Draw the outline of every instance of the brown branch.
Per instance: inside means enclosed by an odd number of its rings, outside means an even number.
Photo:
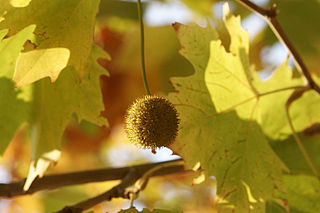
[[[120,184],[117,185],[111,189],[97,196],[84,201],[78,203],[72,206],[68,206],[57,212],[58,213],[81,213],[81,212],[90,208],[104,201],[109,201],[113,199],[111,198],[129,198],[129,196],[126,192],[126,188],[132,185],[133,184],[140,178],[141,174],[138,173],[137,169],[133,168],[128,173],[123,179]]]
[[[110,168],[77,172],[68,173],[62,174],[48,175],[41,178],[37,178],[32,184],[28,191],[24,191],[23,188],[26,178],[18,182],[6,184],[0,184],[0,197],[12,197],[22,195],[31,194],[43,190],[50,190],[66,186],[88,183],[94,182],[98,182],[114,180],[120,180],[124,178],[128,173],[131,169],[135,169],[142,174],[155,166],[167,163],[171,161],[166,161],[164,162],[143,164],[129,167],[117,168]],[[152,176],[157,176],[169,174],[177,173],[185,171],[183,165],[178,165],[161,169],[152,174]],[[174,160],[171,162],[178,161],[183,161],[180,159]]]
[[[277,15],[276,9],[276,5],[274,3],[271,8],[267,10],[255,4],[248,0],[236,0],[251,10],[265,17],[270,27],[278,39],[283,43],[284,43],[287,48],[293,57],[295,61],[295,63],[298,69],[300,69],[307,80],[309,86],[319,94],[320,94],[320,89],[319,87],[312,78],[310,73],[302,58],[297,51],[282,28],[276,17]]]

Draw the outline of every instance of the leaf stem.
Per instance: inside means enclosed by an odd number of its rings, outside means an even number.
[[[286,46],[290,53],[293,57],[297,68],[302,71],[302,73],[305,77],[311,89],[315,90],[319,95],[320,93],[320,88],[315,82],[312,78],[310,73],[302,58],[297,51],[282,28],[276,17],[277,15],[276,9],[277,9],[275,4],[272,5],[270,9],[266,10],[248,0],[236,0],[240,3],[251,10],[258,13],[266,19],[270,27],[278,39]]]
[[[288,99],[285,106],[287,120],[288,120],[289,125],[294,137],[299,149],[304,157],[307,163],[311,169],[314,175],[319,179],[320,179],[320,177],[319,173],[317,169],[313,163],[309,155],[304,147],[300,138],[296,132],[293,125],[289,112],[289,108],[292,103],[303,95],[303,93],[307,91],[307,89],[296,89],[291,95]]]
[[[145,62],[145,55],[144,38],[144,31],[143,16],[142,11],[141,0],[137,0],[138,14],[139,18],[140,30],[140,35],[141,41],[140,39],[141,55],[141,61],[142,71],[144,86],[147,94],[150,95],[151,95],[151,93],[149,88],[147,79],[146,75]]]
[[[238,103],[232,106],[225,110],[223,111],[226,112],[235,109],[235,108],[244,104],[248,103],[248,102],[258,98],[261,97],[269,95],[276,93],[285,91],[295,89],[305,89],[310,87],[304,86],[290,86],[292,87],[287,87],[274,90],[269,91],[262,93],[258,93],[257,96],[254,96]],[[221,113],[220,111],[219,113]]]
[[[266,96],[264,95],[269,95],[271,94],[280,92],[288,90],[297,89],[306,89],[310,87],[304,86],[290,86],[292,87],[287,87],[274,90],[258,94],[259,97]]]

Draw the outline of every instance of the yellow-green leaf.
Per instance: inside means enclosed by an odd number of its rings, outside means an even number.
[[[217,180],[217,192],[219,207],[223,212],[265,212],[265,201],[272,198],[276,188],[283,189],[282,182],[282,171],[287,169],[270,147],[260,127],[256,121],[255,107],[257,103],[257,92],[254,87],[251,79],[255,77],[249,67],[248,54],[248,35],[241,30],[239,18],[232,16],[225,8],[225,23],[228,29],[232,29],[230,53],[227,52],[210,27],[204,28],[192,26],[185,26],[175,27],[182,46],[182,53],[193,65],[195,69],[195,74],[185,78],[173,78],[172,82],[177,92],[171,93],[169,97],[179,111],[181,122],[179,134],[176,142],[172,145],[172,149],[184,158],[188,166],[192,167],[195,163],[200,162],[202,168],[207,176],[215,176]]]
[[[55,82],[63,68],[65,68],[68,62],[70,54],[69,50],[65,48],[50,48],[48,49],[43,49],[35,50],[24,53],[20,53],[20,54],[17,60],[16,68],[14,74],[13,79],[16,83],[17,88],[34,82],[45,77],[50,77],[51,82]]]
[[[101,112],[104,108],[100,86],[100,76],[108,74],[97,62],[97,58],[105,58],[109,59],[109,55],[98,47],[94,45],[92,49],[86,69],[85,75],[83,77],[82,81],[79,80],[77,72],[70,66],[64,69],[55,83],[51,83],[48,79],[43,79],[34,83],[34,90],[33,109],[30,122],[31,128],[32,156],[32,162],[30,166],[28,177],[28,184],[30,184],[36,177],[44,174],[50,164],[57,161],[59,159],[61,147],[61,140],[65,129],[73,114],[77,115],[79,121],[86,120],[100,126],[108,126],[107,118],[101,117]],[[27,190],[29,185],[26,185],[24,190]]]
[[[10,30],[10,35],[14,34],[23,28],[31,24],[35,24],[37,26],[35,31],[38,43],[36,46],[37,49],[62,48],[67,48],[70,52],[70,58],[67,64],[74,67],[80,77],[84,74],[87,62],[92,46],[95,19],[100,0],[67,0],[69,1],[62,0],[46,1],[45,3],[41,0],[33,0],[25,7],[20,8],[12,7],[10,4],[10,0],[4,0],[0,5],[0,14],[5,12],[4,19],[0,24],[0,29],[7,28]],[[43,72],[50,72],[49,70]]]
[[[0,31],[0,101],[0,147],[0,154],[2,154],[11,140],[15,133],[22,123],[26,121],[30,112],[30,103],[28,99],[24,97],[23,93],[27,91],[29,88],[19,89],[14,88],[14,82],[11,80],[13,73],[17,57],[19,53],[23,48],[24,43],[29,39],[33,38],[34,25],[30,25],[9,38],[3,39],[7,34],[9,30],[5,29]]]

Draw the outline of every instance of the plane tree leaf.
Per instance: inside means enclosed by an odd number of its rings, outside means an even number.
[[[215,107],[218,112],[223,112],[234,109],[240,117],[244,119],[255,120],[261,125],[265,134],[273,139],[286,138],[292,133],[287,120],[285,108],[285,104],[292,92],[294,87],[304,86],[304,82],[303,78],[293,78],[291,69],[285,61],[267,81],[262,81],[257,74],[251,67],[249,61],[249,35],[241,29],[240,21],[240,17],[233,17],[227,7],[224,7],[225,13],[224,21],[231,37],[230,54],[225,50],[220,41],[211,41],[211,53],[205,73],[205,80],[210,94]],[[315,92],[310,91],[306,93],[290,107],[290,114],[296,131],[300,131],[314,123],[320,121],[320,113],[318,109],[320,106],[320,102],[318,96]]]
[[[291,136],[284,140],[270,141],[271,146],[278,155],[292,172],[297,173],[302,173],[310,175],[312,174],[312,171],[308,165],[297,145],[295,140],[293,136]],[[319,154],[320,144],[320,136],[310,136],[303,132],[298,134],[305,148],[316,168],[320,170],[320,158]]]
[[[70,55],[70,51],[65,48],[50,48],[48,49],[44,49],[34,50],[24,53],[20,53],[18,58],[16,67],[13,79],[16,83],[16,86],[19,87],[26,85],[43,78],[49,76],[52,82],[56,81],[62,69],[66,67]]]
[[[208,176],[212,175],[217,177],[219,202],[226,212],[226,208],[241,212],[245,212],[251,209],[258,212],[265,211],[265,201],[272,198],[276,188],[281,189],[282,171],[287,169],[280,159],[273,151],[265,138],[265,134],[273,139],[283,139],[289,137],[291,131],[286,118],[285,104],[294,89],[304,85],[303,77],[293,78],[292,71],[285,61],[274,73],[269,80],[262,81],[250,65],[249,60],[249,34],[241,29],[240,17],[236,17],[231,14],[227,4],[224,4],[224,22],[231,38],[230,46],[227,51],[215,34],[206,29],[189,26],[174,25],[182,47],[181,53],[194,65],[195,74],[186,78],[175,78],[171,80],[177,92],[168,96],[177,107],[181,117],[181,129],[177,141],[172,145],[172,149],[183,157],[190,167],[199,161]],[[319,121],[319,99],[316,93],[308,91],[290,107],[290,115],[296,130],[300,131]]]
[[[14,84],[9,78],[0,77],[0,100],[2,100],[0,103],[0,136],[1,134],[0,141],[0,154],[4,154],[3,153],[19,127],[27,118],[30,108],[30,104],[24,100],[18,97],[20,90],[15,89]]]
[[[33,40],[34,37],[33,32],[34,31],[36,26],[34,25],[30,25],[13,35],[7,38],[3,39],[7,35],[9,31],[8,29],[4,29],[0,30],[0,76],[3,77],[12,78],[14,72],[15,66],[16,61],[19,54],[23,49],[24,44],[28,40]]]
[[[315,176],[303,175],[285,175],[283,178],[287,189],[285,193],[278,193],[276,197],[287,200],[289,204],[290,208],[290,212],[303,212],[314,213],[319,212],[320,206],[320,184],[319,180]]]
[[[228,53],[217,38],[216,34],[210,27],[203,29],[199,27],[175,25],[175,28],[182,47],[181,53],[191,62],[195,69],[195,74],[185,78],[173,78],[172,82],[177,92],[172,93],[168,96],[178,109],[181,119],[181,127],[177,141],[172,145],[172,149],[183,157],[190,168],[199,161],[207,176],[216,176],[218,184],[217,188],[218,200],[223,211],[247,212],[251,210],[255,212],[263,212],[265,208],[265,201],[272,198],[275,188],[282,189],[281,172],[287,169],[268,144],[260,127],[256,121],[255,102],[258,93],[253,84],[254,75],[249,67],[248,54],[248,34],[240,30],[240,18],[232,16],[225,5],[225,23],[231,35],[230,53]]]
[[[8,78],[3,85],[7,88],[0,88],[7,94],[2,94],[3,98],[7,98],[8,102],[0,104],[6,114],[0,122],[12,122],[0,129],[8,135],[1,138],[1,143],[7,144],[20,124],[24,121],[28,121],[30,132],[32,148],[32,159],[27,180],[24,189],[27,190],[34,179],[38,176],[42,176],[52,161],[56,162],[60,156],[61,141],[63,133],[71,117],[74,113],[80,121],[84,119],[101,126],[108,124],[106,119],[99,115],[104,109],[100,87],[100,76],[108,74],[97,62],[97,58],[110,58],[105,52],[96,46],[92,46],[93,32],[99,1],[82,1],[78,0],[66,1],[50,1],[45,4],[38,0],[31,0],[28,5],[17,7],[10,1],[3,1],[0,7],[0,12],[3,16],[0,25],[0,29],[9,28],[0,31],[0,37],[9,36],[0,42],[1,53],[0,60],[2,68],[1,75]],[[15,87],[21,87],[20,89],[14,88],[13,81],[8,79],[13,78],[16,83]],[[14,106],[9,109],[7,103]]]
[[[30,25],[20,31],[14,35],[8,38],[3,39],[7,34],[9,30],[5,29],[0,31],[0,101],[0,147],[0,154],[2,154],[11,140],[19,126],[28,118],[30,107],[30,103],[22,96],[23,90],[21,89],[17,89],[14,87],[14,83],[11,79],[14,71],[15,66],[14,66],[19,53],[23,48],[24,43],[28,40],[33,38],[34,25]],[[26,90],[27,88],[23,89]]]
[[[27,53],[21,55],[18,62],[25,66],[25,61],[31,60],[30,67],[33,66],[32,71],[33,75],[28,75],[28,82],[32,82],[49,75],[54,81],[64,67],[67,61],[81,77],[84,73],[91,49],[95,19],[99,4],[99,1],[84,0],[86,1],[79,0],[63,1],[64,0],[53,1],[49,1],[44,4],[42,0],[33,0],[25,7],[20,8],[12,7],[8,0],[2,3],[0,7],[0,12],[4,13],[4,19],[0,24],[0,29],[7,28],[10,30],[10,34],[14,34],[23,28],[31,24],[37,25],[35,32],[37,36],[37,42],[36,46],[37,52]],[[26,70],[18,66],[15,76],[24,76]],[[53,50],[60,61],[57,67],[57,62],[51,59]],[[66,51],[67,48],[70,52],[70,58]],[[34,64],[37,58],[38,63]],[[60,48],[58,49],[50,49],[52,48]]]
[[[77,73],[73,67],[69,66],[63,70],[56,82],[52,84],[49,79],[43,79],[34,83],[34,93],[33,110],[31,124],[32,160],[25,188],[26,191],[36,176],[42,176],[47,169],[51,162],[56,162],[60,156],[61,141],[63,133],[67,125],[71,118],[73,113],[77,116],[79,121],[84,119],[100,126],[108,125],[107,119],[99,115],[104,109],[100,87],[100,75],[107,75],[106,71],[98,64],[97,58],[110,58],[107,54],[97,46],[93,46],[86,69],[85,74],[80,82]]]

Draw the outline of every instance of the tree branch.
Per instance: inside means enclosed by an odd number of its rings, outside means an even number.
[[[274,4],[272,5],[270,9],[266,10],[248,0],[237,0],[237,1],[251,10],[263,16],[267,21],[270,27],[276,36],[287,48],[293,57],[295,62],[296,67],[302,71],[302,73],[305,77],[311,89],[315,90],[319,95],[320,93],[320,89],[319,87],[312,78],[310,73],[302,58],[297,51],[283,30],[281,26],[276,17],[277,15],[276,9],[276,5]]]
[[[94,182],[98,182],[114,180],[120,180],[124,178],[128,173],[132,169],[136,169],[140,175],[142,174],[149,170],[149,169],[162,164],[167,164],[168,162],[183,161],[181,159],[169,161],[155,163],[151,163],[133,166],[129,167],[117,168],[110,168],[77,172],[68,173],[62,174],[48,175],[41,178],[37,178],[32,184],[28,191],[24,191],[23,188],[26,178],[18,182],[6,184],[0,184],[0,197],[12,197],[22,195],[31,194],[43,190],[50,190],[66,186],[88,183]],[[151,175],[153,176],[159,176],[169,174],[177,173],[185,171],[183,165],[175,165],[177,166],[166,167],[158,170]]]
[[[147,183],[149,178],[157,171],[162,169],[180,165],[183,166],[183,161],[168,161],[161,164],[156,165],[143,173],[135,168],[131,168],[128,173],[123,179],[120,184],[105,192],[97,196],[78,203],[72,206],[68,206],[57,212],[58,213],[79,213],[92,207],[102,202],[112,200],[112,198],[123,198],[130,199],[132,205],[133,200],[136,199],[140,191],[144,189]]]
[[[133,167],[123,179],[120,184],[119,184],[115,186],[111,189],[97,196],[84,201],[78,203],[72,206],[68,206],[57,212],[58,213],[81,213],[81,212],[90,208],[104,201],[109,201],[113,199],[111,198],[121,198],[119,197],[125,198],[129,198],[127,194],[125,192],[127,187],[128,187],[135,183],[140,177],[138,173],[137,174],[137,169],[134,168]]]

